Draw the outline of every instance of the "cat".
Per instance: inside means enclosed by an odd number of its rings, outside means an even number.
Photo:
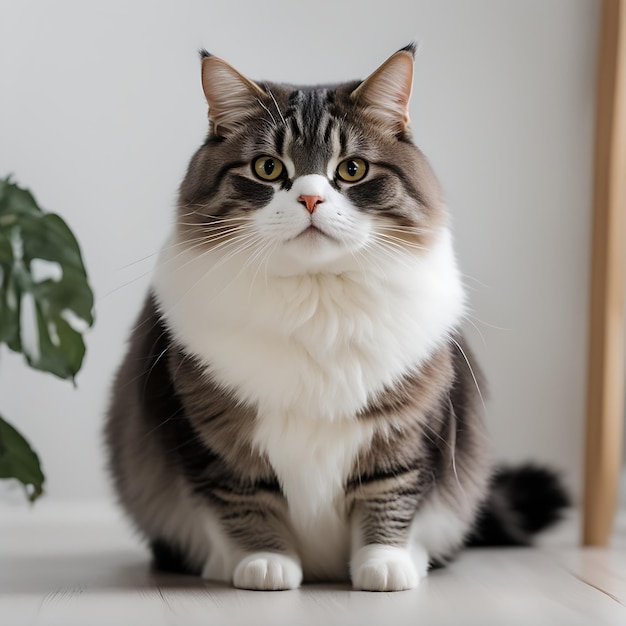
[[[365,80],[330,86],[302,87],[252,81],[219,58],[201,50],[203,88],[209,108],[209,133],[192,159],[180,189],[174,232],[162,249],[148,296],[114,383],[106,427],[110,468],[121,505],[151,546],[157,567],[192,573],[247,589],[294,589],[304,581],[350,581],[355,589],[389,591],[415,588],[431,566],[445,563],[465,544],[526,544],[532,534],[555,520],[567,499],[555,475],[534,466],[495,473],[482,417],[482,377],[460,329],[467,309],[441,190],[428,161],[412,141],[408,113],[413,80],[414,44],[392,55]]]

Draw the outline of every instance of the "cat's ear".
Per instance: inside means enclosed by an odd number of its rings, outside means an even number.
[[[409,124],[409,102],[412,89],[414,57],[416,48],[415,44],[410,44],[393,55],[352,91],[351,98],[365,108],[366,112],[387,130],[397,134],[407,132]]]
[[[265,98],[265,92],[255,83],[244,76],[223,60],[202,50],[202,84],[204,93],[209,106],[209,118],[212,123],[214,135],[223,136],[236,128],[255,113],[259,100]]]

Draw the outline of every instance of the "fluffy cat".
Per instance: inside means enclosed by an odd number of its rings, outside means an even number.
[[[387,591],[414,588],[432,565],[444,562],[466,543],[522,543],[555,518],[566,497],[551,474],[531,468],[494,477],[481,414],[480,375],[460,332],[466,306],[441,191],[427,160],[411,140],[408,110],[412,81],[414,46],[398,51],[365,80],[324,87],[297,87],[249,80],[219,58],[202,51],[202,84],[209,107],[209,136],[192,159],[181,187],[174,231],[162,250],[151,289],[115,382],[106,430],[111,468],[119,498],[134,524],[150,542],[157,564],[251,589],[292,589],[305,580],[348,581],[357,589]]]

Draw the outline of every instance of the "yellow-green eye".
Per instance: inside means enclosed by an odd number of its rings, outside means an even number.
[[[356,182],[361,180],[367,174],[368,168],[367,164],[364,160],[357,158],[351,158],[345,160],[340,163],[337,169],[337,174],[339,178],[346,182]]]
[[[253,169],[256,175],[260,178],[267,181],[275,181],[281,176],[284,170],[284,167],[281,161],[273,157],[263,156],[253,160]]]

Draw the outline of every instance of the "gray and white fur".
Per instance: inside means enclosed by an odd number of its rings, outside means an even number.
[[[305,581],[348,581],[357,589],[389,591],[414,588],[432,564],[446,562],[469,539],[485,543],[478,520],[489,519],[493,468],[482,419],[481,376],[460,331],[466,302],[454,255],[442,193],[427,160],[411,140],[408,112],[415,49],[410,46],[394,54],[366,80],[326,87],[296,87],[249,80],[219,58],[202,53],[202,81],[209,108],[209,135],[192,159],[180,190],[175,228],[163,248],[145,305],[132,334],[129,350],[115,380],[106,431],[112,473],[121,504],[152,547],[157,563],[250,589],[290,589]],[[554,511],[562,505],[551,500],[545,510]]]

